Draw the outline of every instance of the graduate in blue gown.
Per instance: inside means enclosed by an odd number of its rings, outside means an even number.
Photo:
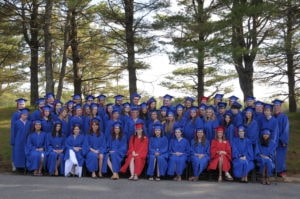
[[[104,159],[103,164],[103,173],[107,173],[107,167],[109,168],[112,173],[111,179],[115,180],[119,179],[119,173],[121,166],[121,164],[127,152],[127,140],[125,135],[123,134],[122,129],[122,124],[119,122],[115,122],[112,126],[112,136],[110,136],[107,142],[107,152]]]
[[[86,154],[86,166],[88,171],[91,172],[91,177],[93,178],[97,178],[96,173],[98,170],[98,177],[102,178],[102,170],[103,160],[106,153],[107,148],[105,136],[103,132],[101,131],[100,126],[100,120],[99,120],[95,118],[91,121],[90,133],[86,134],[84,149],[84,153]]]
[[[245,136],[251,141],[253,150],[255,150],[255,144],[258,142],[259,138],[259,127],[257,122],[254,118],[254,110],[251,108],[247,108],[243,111],[245,112],[244,120],[243,124],[245,128]]]
[[[183,136],[183,129],[179,127],[175,128],[175,138],[171,139],[170,143],[169,144],[169,154],[168,169],[167,174],[171,176],[175,175],[174,180],[177,181],[181,181],[181,176],[183,172],[186,167],[186,163],[189,157],[190,151],[190,146],[189,141],[185,138]]]
[[[72,128],[72,132],[68,138],[66,139],[65,158],[65,170],[64,172],[65,176],[71,176],[75,175],[79,177],[83,176],[82,175],[82,167],[84,163],[84,154],[83,149],[85,140],[85,136],[79,133],[81,132],[80,126],[82,126],[78,123],[74,123]]]
[[[271,134],[271,141],[272,139],[277,146],[279,139],[279,134],[278,121],[272,114],[273,110],[273,106],[270,104],[264,104],[264,117],[262,117],[259,123],[260,131],[261,131],[264,129],[269,129]]]
[[[151,118],[149,121],[148,125],[147,126],[147,131],[146,135],[147,137],[151,137],[152,135],[153,126],[157,123],[161,123],[158,118],[158,111],[156,110],[152,110],[150,114],[150,118]]]
[[[43,107],[41,122],[43,131],[48,134],[51,134],[53,130],[53,120],[51,111],[51,107],[47,105]]]
[[[185,111],[185,107],[181,104],[177,104],[176,107],[176,111],[175,116],[176,126],[184,126],[187,118],[188,118],[190,106],[188,110],[187,108]],[[186,115],[188,116],[185,116]]]
[[[50,175],[54,175],[56,176],[60,175],[64,175],[64,161],[65,141],[65,137],[62,132],[62,124],[59,120],[55,122],[52,133],[47,135],[47,168]]]
[[[81,105],[77,105],[73,108],[75,112],[75,114],[73,116],[69,117],[69,132],[73,132],[73,127],[75,124],[79,125],[81,131],[80,133],[84,135],[85,133],[83,131],[83,126],[84,122],[82,114],[83,111]]]
[[[210,158],[210,143],[206,138],[204,131],[205,130],[200,128],[195,130],[195,136],[191,143],[190,147],[191,147],[190,157],[192,165],[193,170],[193,174],[194,175],[189,178],[190,181],[196,181],[198,180],[201,173],[207,168]]]
[[[163,125],[163,135],[165,135],[168,140],[169,140],[174,137],[174,135],[173,131],[176,123],[175,119],[175,115],[174,112],[170,111],[168,111],[167,115],[167,119],[165,123]],[[152,130],[152,135],[150,135],[151,138],[153,135],[153,131]]]
[[[149,180],[155,180],[159,181],[161,176],[164,176],[166,172],[168,164],[167,165],[168,151],[168,140],[162,133],[162,124],[158,123],[156,123],[153,127],[153,132],[154,136],[150,137],[149,143],[148,156],[148,162],[147,175],[149,176]],[[154,178],[153,176],[155,171],[156,177]]]
[[[37,120],[41,120],[42,118],[42,112],[43,108],[45,105],[45,100],[44,98],[40,98],[35,102],[37,103],[35,103],[38,108],[31,114],[30,119],[33,121]]]
[[[24,168],[26,167],[25,162],[26,161],[25,152],[26,139],[29,133],[30,133],[31,123],[28,119],[29,113],[29,109],[25,108],[20,110],[20,118],[16,120],[13,126],[13,131],[11,132],[10,143],[11,147],[12,145],[12,158],[13,170],[16,168]]]
[[[230,144],[233,143],[233,139],[236,137],[237,137],[235,133],[235,127],[232,121],[232,114],[229,112],[228,112],[224,114],[224,118],[223,125],[225,130],[224,132],[226,139],[227,140],[228,140]]]
[[[56,99],[54,102],[54,107],[52,112],[51,113],[51,114],[53,121],[57,121],[58,119],[59,113],[63,106],[63,102],[59,101],[61,100]]]
[[[126,124],[124,124],[124,133],[126,136],[128,141],[133,134],[134,136],[135,130],[135,124],[140,123],[146,124],[145,123],[145,121],[139,118],[139,107],[131,107],[130,116],[130,118],[128,119]],[[143,132],[147,132],[145,125],[143,125]]]
[[[215,128],[219,126],[220,125],[218,120],[216,116],[214,111],[214,107],[212,106],[207,106],[205,116],[203,122],[204,120],[204,130],[206,134],[206,139],[210,142],[214,139],[215,135]]]
[[[277,119],[279,132],[278,133],[278,143],[276,151],[276,171],[280,177],[285,177],[286,175],[287,168],[286,167],[286,158],[288,146],[289,138],[289,133],[290,129],[289,124],[289,120],[286,114],[282,113],[281,106],[283,102],[283,101],[277,99],[272,102],[274,107],[274,117]]]
[[[273,171],[275,167],[274,160],[275,156],[274,158],[276,148],[276,144],[275,143],[272,139],[271,137],[271,133],[269,129],[263,129],[261,133],[261,138],[256,148],[256,156],[257,164],[259,167],[259,171],[262,176],[262,184],[267,184],[267,185],[271,184],[269,177],[271,176]]]
[[[194,133],[195,129],[199,128],[203,128],[204,126],[203,121],[199,116],[198,118],[197,113],[198,107],[191,107],[190,111],[190,115],[186,122],[184,127],[183,128],[183,133],[184,138],[185,138],[190,142],[194,137]]]
[[[233,139],[232,148],[232,156],[233,174],[236,178],[240,178],[240,181],[246,183],[248,182],[248,174],[254,167],[254,161],[253,163],[254,158],[254,154],[251,140],[246,137],[245,132],[245,127],[242,125],[238,127],[238,133],[239,137]]]
[[[124,125],[126,124],[123,124],[120,118],[120,110],[118,109],[113,109],[111,114],[111,120],[110,118],[107,122],[106,120],[105,129],[105,134],[106,140],[109,140],[111,136],[112,129],[112,125],[116,122],[120,122],[122,124],[122,128],[124,129]],[[126,139],[129,139],[126,134],[125,133]]]
[[[62,133],[66,139],[70,134],[71,132],[69,130],[69,118],[68,111],[66,107],[63,107],[60,111],[59,113],[58,120],[61,123]]]
[[[241,125],[243,124],[243,119],[242,112],[240,110],[242,106],[241,104],[237,102],[233,102],[230,108],[230,111],[232,115],[232,120],[233,124],[235,127],[236,128]]]
[[[26,164],[27,168],[29,171],[33,171],[33,175],[42,175],[42,169],[43,169],[46,158],[46,145],[47,135],[46,133],[42,131],[42,122],[39,120],[37,120],[33,122],[34,128],[33,132],[30,133],[27,138],[27,141],[25,149],[26,157]]]

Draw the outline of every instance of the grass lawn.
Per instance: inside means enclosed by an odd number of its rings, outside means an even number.
[[[300,131],[300,113],[294,113],[288,114],[290,121],[290,138],[288,151],[287,164],[288,171],[289,175],[300,174],[300,134],[299,129]],[[11,148],[9,144],[10,134],[10,119],[12,115],[16,108],[0,108],[0,165],[0,172],[6,172],[11,170]]]

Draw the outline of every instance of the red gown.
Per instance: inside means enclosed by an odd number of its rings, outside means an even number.
[[[218,166],[219,158],[221,156],[223,156],[223,164],[222,171],[226,172],[230,170],[231,166],[231,147],[229,142],[225,140],[221,142],[217,141],[219,140],[214,139],[211,143],[211,147],[210,151],[211,159],[209,163],[208,170],[216,170]],[[228,154],[224,154],[220,155],[219,156],[218,151],[224,151]]]
[[[133,151],[135,151],[135,153],[139,154],[138,156],[134,157],[135,158],[134,165],[134,174],[138,176],[140,175],[144,168],[148,151],[148,143],[149,141],[147,137],[145,135],[143,139],[136,136],[131,136],[129,143],[129,148],[127,152],[127,157],[125,161],[125,164],[121,167],[120,172],[121,172],[125,173],[127,169],[129,166],[130,162],[133,157],[132,154]]]

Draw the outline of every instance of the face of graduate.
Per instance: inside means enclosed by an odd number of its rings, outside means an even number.
[[[255,107],[255,111],[259,113],[262,113],[263,111],[263,106],[261,105],[256,105]]]
[[[80,131],[80,128],[77,126],[76,125],[73,129],[73,134],[75,135],[79,135]]]
[[[141,128],[137,128],[136,130],[137,136],[142,136],[143,129]]]
[[[134,105],[138,105],[139,104],[139,100],[140,98],[138,97],[134,97],[132,101]]]
[[[93,107],[92,110],[92,114],[95,115],[98,113],[98,108],[97,107]]]
[[[240,109],[232,108],[231,109],[232,114],[234,114],[234,115],[238,114],[239,110]]]
[[[131,112],[130,111],[130,106],[125,106],[124,108],[124,112],[127,113]]]
[[[55,106],[55,109],[58,110],[62,108],[62,104],[61,103],[57,103]]]
[[[156,112],[152,112],[154,113],[151,113],[151,119],[154,120],[155,118],[155,121],[158,117],[157,113]]]
[[[131,111],[131,117],[136,119],[137,117],[138,119],[139,112],[135,110],[133,111]]]
[[[61,124],[57,124],[55,127],[55,131],[58,132],[59,132],[61,128]]]
[[[145,108],[142,108],[141,112],[142,110],[142,113],[147,113],[148,112],[148,108],[147,107],[143,107]]]
[[[206,110],[202,108],[198,109],[200,110],[200,114],[201,116],[205,116],[206,112]]]
[[[20,109],[24,109],[26,106],[25,102],[19,102],[21,103],[17,103],[17,108]]]
[[[77,98],[73,100],[75,104],[81,104],[81,99],[79,98]]]
[[[184,109],[180,108],[176,110],[178,111],[176,112],[178,116],[182,116],[183,114],[183,110]]]
[[[120,127],[114,127],[114,133],[117,135],[121,134],[120,133]]]
[[[189,108],[192,106],[192,102],[190,100],[186,100],[188,101],[185,101],[185,105],[188,109]]]
[[[124,100],[115,100],[115,103],[118,105],[122,105],[122,101]]]
[[[218,98],[214,98],[214,105],[217,105],[219,101],[220,103],[221,101],[222,100]]]
[[[203,138],[204,134],[204,132],[202,131],[197,131],[197,135],[196,133],[198,139],[199,139]]]
[[[222,131],[218,131],[217,134],[217,138],[222,139],[223,137],[224,132]]]
[[[89,104],[93,103],[94,101],[92,98],[90,99],[88,99],[87,102]]]
[[[88,106],[85,110],[85,114],[88,115],[91,113],[91,110]]]
[[[155,131],[154,132],[156,137],[160,137],[161,135],[161,130],[159,129],[155,129]]]
[[[20,118],[22,118],[20,119],[24,121],[27,120],[28,116],[28,114],[21,114]]]
[[[42,127],[40,123],[37,123],[34,125],[35,131],[41,131],[41,127]]]
[[[246,102],[246,106],[252,107],[254,104],[254,100],[247,100]]]
[[[243,130],[239,130],[238,133],[240,138],[244,138],[245,136],[245,131]]]
[[[276,113],[280,113],[281,111],[281,105],[274,105],[273,107],[274,109],[275,114]]]
[[[208,118],[212,118],[214,114],[213,110],[211,109],[207,109],[206,112],[206,117]]]
[[[165,117],[167,114],[167,112],[163,110],[159,113],[161,113],[161,116]]]
[[[264,114],[267,118],[268,117],[272,116],[272,112],[270,108],[266,108],[265,110],[264,108]]]
[[[168,117],[168,121],[174,121],[175,119],[173,114],[169,114]]]
[[[190,110],[190,115],[193,119],[194,118],[197,116],[197,112],[194,110]]]
[[[40,102],[38,105],[39,108],[43,108],[45,106],[45,102]]]
[[[92,130],[93,132],[97,132],[99,129],[99,124],[95,122],[93,122],[92,125]]]
[[[107,108],[107,112],[110,113],[113,111],[113,107],[112,106],[108,106]]]
[[[226,123],[229,123],[231,120],[230,116],[228,115],[226,115],[225,118]]]
[[[182,137],[182,132],[180,130],[176,130],[175,133],[175,135],[177,139]]]
[[[48,104],[52,104],[54,101],[55,100],[54,97],[50,97],[46,99],[46,101]]]
[[[65,110],[63,110],[60,115],[64,118],[65,117],[67,116],[67,111]]]
[[[44,112],[44,116],[48,117],[50,115],[50,111],[49,110],[45,110]]]
[[[98,99],[98,104],[104,105],[105,104],[105,100],[103,99]]]
[[[73,108],[74,104],[69,103],[67,106],[68,110],[73,110]]]
[[[115,120],[119,119],[120,114],[118,113],[120,112],[115,112],[112,114],[112,118]]]
[[[76,116],[82,116],[82,110],[83,109],[80,108],[76,109]]]
[[[246,118],[248,119],[252,119],[252,114],[253,116],[252,112],[248,111],[246,113]]]
[[[225,107],[219,107],[218,110],[219,114],[223,115],[224,114],[226,110]]]
[[[171,104],[171,100],[169,99],[164,99],[163,101],[163,105],[166,106],[170,106]]]
[[[156,102],[151,102],[150,105],[150,109],[156,109]]]
[[[266,140],[270,137],[270,134],[263,134],[263,139]]]

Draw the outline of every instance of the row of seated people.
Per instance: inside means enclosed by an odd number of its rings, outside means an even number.
[[[146,137],[143,128],[143,123],[137,123],[135,126],[135,134],[131,136],[129,142],[122,134],[122,128],[119,122],[113,123],[112,133],[108,141],[99,129],[99,122],[94,119],[91,123],[90,133],[86,135],[80,133],[80,125],[73,124],[72,134],[65,139],[61,132],[61,123],[55,123],[53,134],[48,134],[42,131],[41,122],[38,120],[34,122],[34,131],[28,135],[25,150],[26,169],[33,171],[33,175],[42,175],[42,169],[45,168],[50,175],[78,176],[82,177],[82,168],[84,165],[93,178],[101,177],[108,172],[112,173],[111,179],[119,179],[119,173],[126,173],[129,168],[130,175],[129,180],[138,180],[147,162],[146,174],[149,176],[149,180],[160,180],[161,177],[166,175],[174,177],[174,180],[181,181],[182,176],[188,161],[192,166],[193,174],[189,179],[194,181],[198,180],[201,173],[206,170],[218,170],[218,182],[223,181],[223,173],[226,180],[234,180],[229,171],[232,170],[234,177],[239,178],[243,182],[248,182],[248,173],[255,168],[254,159],[262,176],[262,184],[270,184],[269,178],[272,174],[274,167],[274,156],[276,148],[276,144],[270,138],[270,130],[264,129],[261,133],[261,139],[254,145],[245,135],[245,129],[242,125],[238,130],[238,135],[231,144],[225,137],[224,131],[224,127],[220,126],[215,129],[215,138],[210,143],[206,138],[205,133],[203,129],[196,129],[194,139],[190,142],[183,137],[183,128],[177,127],[174,131],[174,137],[169,142],[166,137],[162,135],[162,125],[158,124],[153,127],[153,137]]]

